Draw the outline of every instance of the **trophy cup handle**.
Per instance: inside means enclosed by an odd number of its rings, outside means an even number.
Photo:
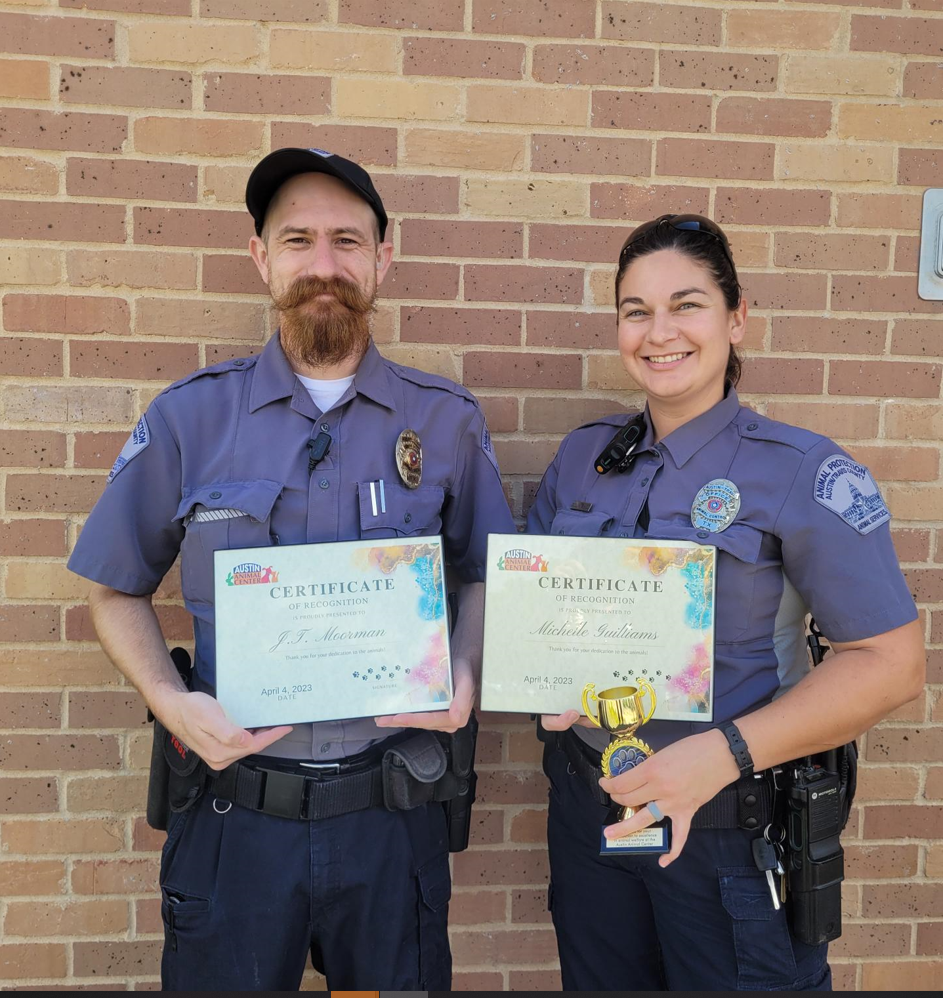
[[[657,701],[655,690],[651,684],[643,680],[638,680],[638,685],[639,697],[645,693],[649,693],[650,703],[650,707],[648,711],[645,715],[641,723],[647,723],[651,718],[655,710]]]
[[[601,727],[598,717],[590,708],[590,698],[598,703],[598,697],[595,691],[595,683],[587,683],[584,687],[582,695],[582,702],[583,712],[595,726]]]

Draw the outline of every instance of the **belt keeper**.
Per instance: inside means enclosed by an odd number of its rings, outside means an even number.
[[[764,819],[765,805],[765,792],[764,780],[753,777],[738,780],[736,786],[738,827],[743,829],[754,830],[760,827]]]
[[[280,772],[262,769],[265,776],[261,797],[261,810],[272,815],[298,820],[303,814],[306,779],[305,775]]]

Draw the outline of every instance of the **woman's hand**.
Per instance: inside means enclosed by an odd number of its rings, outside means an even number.
[[[618,838],[654,824],[656,820],[646,805],[654,801],[663,814],[672,819],[672,840],[670,852],[659,859],[659,866],[666,867],[679,856],[686,842],[694,812],[728,785],[739,778],[739,771],[722,732],[713,729],[704,733],[684,738],[657,752],[640,765],[615,777],[600,779],[600,785],[616,803],[637,809],[632,817],[607,827],[605,833],[607,838]]]

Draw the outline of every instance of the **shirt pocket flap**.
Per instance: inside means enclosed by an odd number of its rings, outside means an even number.
[[[384,483],[382,491],[378,482],[358,482],[359,508],[361,531],[377,530],[394,531],[398,534],[409,534],[427,531],[434,525],[437,533],[439,528],[439,518],[445,498],[445,490],[443,486],[421,485],[414,489],[408,489],[394,483]]]
[[[243,513],[260,522],[267,520],[271,514],[273,506],[284,488],[283,483],[267,480],[255,480],[246,482],[229,482],[212,484],[189,491],[179,505],[174,520],[185,520],[199,505],[207,510],[223,512],[236,511]]]
[[[712,545],[742,562],[753,564],[757,563],[763,538],[763,531],[743,523],[735,522],[724,531],[714,532],[703,530],[682,522],[651,519],[647,532],[649,537],[673,540],[684,540],[706,545]]]
[[[553,535],[580,536],[599,536],[613,518],[611,514],[603,510],[597,511],[582,512],[574,510],[563,510],[556,512],[549,531]]]

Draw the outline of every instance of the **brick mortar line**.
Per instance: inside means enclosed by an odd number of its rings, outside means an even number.
[[[324,19],[310,22],[204,16],[199,10],[186,14],[169,14],[141,11],[113,11],[82,8],[80,13],[74,13],[72,8],[40,7],[25,5],[4,7],[3,12],[26,14],[34,18],[57,17],[85,20],[100,20],[129,25],[149,25],[190,23],[196,26],[264,26],[280,30],[335,30],[397,37],[422,30],[409,27],[399,28],[338,21],[338,9],[331,3],[333,14]],[[775,6],[761,9],[769,12],[778,11],[800,14],[831,13],[848,14],[849,40],[851,14],[883,20],[892,17],[898,20],[936,20],[941,12],[930,10],[920,10],[863,5],[850,11],[846,5],[817,4],[792,7]],[[600,34],[576,38],[570,35],[545,35],[480,32],[464,26],[453,31],[433,28],[426,37],[464,38],[469,35],[471,40],[546,40],[549,44],[558,39],[573,44],[594,42],[640,44],[629,40],[606,37]],[[718,10],[724,15],[731,13],[728,0],[705,3],[701,0],[686,0],[678,6]],[[601,7],[597,9],[597,32],[604,27]],[[722,40],[719,45],[726,43],[726,20],[724,16]],[[672,43],[644,41],[645,44],[666,46]],[[818,48],[810,51],[825,53],[835,50]],[[843,33],[840,29],[835,34],[836,40]]]
[[[140,66],[116,67],[113,61],[104,59],[89,63],[89,68],[126,68],[159,71],[161,65],[170,73],[185,73],[192,77],[192,95],[201,95],[200,83],[206,86],[205,75],[270,77],[297,76],[299,80],[322,79],[326,81],[351,80],[387,83],[391,80],[469,90],[478,87],[533,90],[552,95],[567,92],[594,94],[624,94],[627,88],[614,84],[557,84],[519,79],[495,79],[488,83],[481,78],[411,74],[405,77],[392,72],[315,70],[311,72],[276,67],[268,72],[239,71],[230,63],[220,63],[220,67],[181,63]],[[446,119],[404,118],[391,116],[341,115],[334,110],[318,114],[280,110],[275,114],[254,110],[166,107],[98,101],[53,102],[53,98],[8,97],[4,99],[4,109],[41,110],[56,114],[81,113],[120,116],[124,114],[151,117],[187,117],[202,121],[202,115],[243,122],[259,115],[289,122],[336,118],[338,123],[354,125],[362,118],[396,122],[407,128],[418,122],[440,123],[445,122],[499,124],[529,129],[543,127],[542,123],[490,122],[460,116],[461,111]],[[781,94],[748,88],[664,87],[632,87],[629,93],[642,95],[669,94],[680,96],[711,95],[713,111],[727,97],[794,101],[798,103],[830,103],[839,110],[844,106],[871,105],[890,108],[931,110],[943,100],[939,98],[860,94],[831,95],[792,91]],[[749,139],[811,141],[833,138],[836,143],[856,142],[881,143],[879,138],[864,139],[835,133],[819,137],[791,133],[719,132],[713,128],[709,131],[678,130],[686,137],[722,137],[742,134]],[[592,124],[592,109],[590,105],[590,123],[582,126],[554,126],[592,129],[595,133],[639,130]],[[932,139],[915,138],[915,142],[934,144]],[[31,61],[46,63],[49,59],[37,58]],[[656,134],[662,136],[672,134],[659,130]]]
[[[490,311],[526,311],[582,315],[613,315],[611,306],[588,301],[552,303],[493,299],[417,298],[380,298],[382,304],[397,307],[436,309],[486,309]],[[222,303],[266,305],[269,300],[261,293],[235,292],[201,292],[199,288],[186,289],[103,287],[97,285],[77,288],[75,297],[97,297],[135,303],[141,299],[190,302],[196,300]],[[827,309],[794,309],[785,307],[758,307],[750,310],[753,318],[814,318],[825,321],[845,319],[884,322],[900,318],[900,312]],[[125,334],[7,330],[10,335],[30,339],[60,338],[64,342],[74,339],[97,339],[132,343],[163,342],[177,334],[134,332]],[[833,355],[843,360],[863,362],[915,357],[922,363],[931,365],[943,363],[942,355],[878,353],[846,353]],[[409,340],[401,342],[419,346],[445,347],[460,352],[469,349],[496,349],[508,346],[486,342],[452,343],[444,341]],[[809,358],[808,351],[798,349],[790,351],[749,348],[745,351],[747,358],[777,357],[799,360],[834,356],[826,353]],[[262,339],[246,336],[230,337],[210,331],[196,339],[236,345],[264,346]],[[616,348],[547,346],[551,349],[615,356]],[[11,379],[32,378],[43,385],[61,379],[61,375],[7,375],[0,376],[0,383]],[[62,286],[40,286],[22,293],[32,296],[61,297]],[[907,313],[903,321],[939,322],[935,313]],[[23,285],[0,285],[0,294],[18,294]],[[761,277],[802,272],[777,270],[757,272]],[[503,265],[512,261],[485,259],[477,262],[488,266]],[[875,277],[875,273],[840,272],[840,276]],[[555,262],[554,266],[541,269],[574,269],[574,265]],[[886,276],[909,277],[913,274],[891,272]],[[902,401],[898,398],[882,396],[881,401]],[[530,266],[527,260],[518,260],[515,265]],[[625,391],[640,390],[627,385]],[[380,349],[390,344],[378,343]],[[530,261],[544,262],[536,257]],[[228,328],[223,322],[218,328]]]
[[[473,169],[412,162],[393,166],[371,166],[373,176],[470,180],[517,181],[538,179],[563,181],[567,183],[606,184],[631,188],[655,188],[680,186],[674,181],[683,180],[682,186],[700,188],[714,192],[721,188],[742,191],[809,191],[827,183],[832,194],[838,197],[853,195],[920,197],[925,189],[922,185],[905,185],[883,180],[848,180],[836,179],[709,177],[661,174],[645,175],[562,173],[541,171]],[[248,152],[217,157],[188,153],[136,153],[128,153],[128,162],[149,162],[167,165],[194,165],[249,168],[251,163]],[[48,156],[63,158],[116,160],[124,157],[123,152],[100,153],[18,146],[1,147],[6,158]],[[640,138],[654,142],[652,131],[621,129],[586,129],[590,135],[576,134],[574,127],[537,125],[548,134],[582,138],[593,137]],[[505,123],[456,122],[453,128],[437,127],[436,132],[461,135],[468,131],[465,125],[486,125],[491,129],[521,128]],[[50,202],[50,194],[9,190],[0,200]],[[664,138],[700,139],[725,142],[725,138],[703,133],[657,133]],[[799,223],[777,227],[784,230],[833,230],[832,224],[816,225]],[[236,206],[240,202],[171,202],[176,207]],[[426,215],[455,215],[447,212],[391,211],[392,218],[422,217]],[[762,223],[730,223],[746,231],[770,232]],[[358,127],[390,127],[381,123],[393,119],[358,119]],[[912,233],[920,230],[901,227],[876,227],[877,231]],[[99,204],[92,195],[65,195],[68,199],[86,197]],[[417,129],[422,130],[436,122],[418,122]],[[525,137],[528,132],[495,132]],[[804,142],[810,147],[823,144],[811,139]],[[753,144],[778,144],[765,138]],[[567,224],[560,217],[547,224]],[[602,223],[619,220],[601,217],[596,220]],[[173,116],[190,121],[192,116],[181,114]],[[505,220],[505,215],[481,217]],[[772,137],[791,142],[792,137]],[[145,198],[125,202],[133,205]],[[54,166],[59,160],[45,160]],[[859,225],[848,229],[868,229]],[[334,125],[329,121],[314,124]],[[845,228],[834,225],[839,233]]]
[[[229,74],[319,76],[362,79],[372,76],[392,77],[406,82],[429,80],[440,82],[445,80],[468,86],[517,85],[554,86],[570,90],[588,89],[621,93],[626,88],[619,82],[557,82],[533,76],[532,58],[537,48],[580,48],[579,42],[512,41],[506,44],[522,46],[525,56],[520,77],[417,73],[404,72],[403,67],[391,70],[361,69],[351,66],[317,67],[303,66],[290,62],[271,62],[271,30],[268,32],[268,64],[253,68],[246,64],[221,60],[211,61],[132,60],[126,52],[120,53],[117,36],[115,56],[105,57],[74,53],[41,53],[6,51],[0,53],[0,59],[7,61],[44,62],[55,68],[64,64],[108,68],[187,70],[189,75],[218,71],[213,67],[224,66]],[[839,92],[793,89],[785,85],[791,58],[806,57],[838,60],[858,57],[874,63],[896,61],[901,82],[910,65],[935,64],[938,60],[929,54],[870,51],[833,52],[820,49],[783,48],[707,46],[678,47],[675,43],[624,42],[597,39],[586,47],[601,47],[641,54],[651,52],[656,56],[653,68],[659,69],[661,52],[674,56],[679,53],[769,57],[788,61],[777,67],[777,89],[760,91],[747,87],[677,87],[658,82],[659,74],[654,72],[652,84],[633,85],[631,92],[643,93],[684,91],[703,94],[743,93],[762,99],[766,97],[801,100],[825,100],[840,102],[859,99],[866,102],[901,101],[935,101],[933,97],[912,97],[906,94]],[[397,53],[404,54],[405,43],[427,41],[504,41],[500,38],[482,39],[453,34],[449,36],[388,36],[399,42]],[[384,37],[373,30],[362,32],[366,38]],[[56,100],[54,87],[48,100]]]

